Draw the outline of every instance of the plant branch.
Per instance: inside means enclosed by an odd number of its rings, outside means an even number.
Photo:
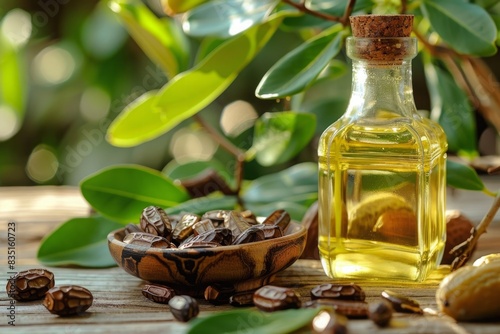
[[[284,2],[304,13],[321,18],[328,21],[338,22],[345,26],[349,25],[349,17],[353,10],[356,0],[349,0],[344,13],[342,16],[338,16],[332,15],[318,11],[312,10],[307,7],[304,1],[296,2],[292,0],[281,0]]]
[[[471,237],[464,242],[458,245],[449,252],[454,255],[455,259],[450,267],[452,271],[457,269],[465,264],[470,257],[477,243],[479,238],[482,234],[486,233],[487,229],[494,218],[496,214],[500,207],[500,191],[496,197],[491,207],[485,216],[479,224],[472,230]]]
[[[242,185],[243,179],[243,171],[245,159],[245,153],[233,144],[223,136],[217,131],[208,123],[200,116],[197,114],[193,116],[198,124],[203,127],[212,138],[215,141],[225,150],[234,156],[236,161],[236,165],[234,175],[236,182],[236,189],[234,189],[235,194],[239,194]]]

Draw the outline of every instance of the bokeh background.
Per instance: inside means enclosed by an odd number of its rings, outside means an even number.
[[[74,0],[0,0],[0,35],[4,42],[0,46],[0,89],[13,91],[20,96],[17,110],[0,105],[0,186],[51,184],[77,185],[81,179],[106,166],[122,163],[135,163],[161,170],[173,160],[184,161],[195,159],[210,160],[215,154],[224,160],[224,154],[211,139],[192,122],[185,122],[164,136],[134,148],[116,148],[105,142],[106,127],[126,105],[145,92],[161,87],[166,81],[162,71],[146,57],[105,3],[95,0],[78,1]],[[219,128],[241,147],[251,145],[251,123],[260,114],[280,108],[279,102],[258,100],[254,95],[254,90],[263,74],[285,50],[292,49],[301,42],[295,35],[280,33],[270,48],[266,48],[220,98],[202,112],[202,117]],[[478,115],[478,133],[481,154],[496,154],[496,135]],[[418,58],[414,63],[414,85],[417,107],[421,109],[429,109],[429,100]],[[253,178],[270,171],[251,162],[245,169],[246,178]],[[344,75],[345,88],[331,93],[339,95],[339,107],[346,101],[350,87],[350,76]],[[315,150],[314,143],[290,164],[305,160],[314,160]],[[146,2],[158,15],[162,15],[159,0],[151,0]],[[496,72],[498,60],[496,55],[487,61]],[[319,123],[323,128],[330,123],[327,116]],[[7,53],[6,43],[11,46],[11,52]],[[273,166],[276,171],[284,166]],[[192,40],[194,50],[197,40]]]

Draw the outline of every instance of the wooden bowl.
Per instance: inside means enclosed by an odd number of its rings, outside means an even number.
[[[117,264],[128,273],[144,280],[166,285],[193,295],[200,295],[207,285],[216,284],[233,285],[236,290],[246,290],[255,288],[271,281],[275,274],[290,266],[299,258],[305,248],[307,231],[304,226],[292,221],[288,226],[283,237],[239,245],[222,246],[214,248],[182,249],[171,249],[149,248],[130,244],[126,244],[122,241],[125,234],[124,228],[108,233],[108,244],[110,252]]]

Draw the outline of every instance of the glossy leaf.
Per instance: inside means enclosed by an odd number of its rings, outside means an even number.
[[[174,206],[189,199],[189,196],[183,188],[177,186],[169,179],[157,171],[146,167],[131,165],[124,165],[122,166],[115,166],[104,169],[88,177],[82,181],[80,186],[82,194],[89,204],[98,212],[105,216],[120,222],[126,223],[131,222],[138,222],[143,209],[148,206],[155,205],[166,208]]]
[[[470,166],[449,160],[447,160],[446,168],[447,172],[447,184],[450,186],[461,189],[470,190],[482,191],[485,189],[485,185],[479,177],[475,170],[470,167]]]
[[[134,146],[161,135],[195,114],[205,107],[221,94],[234,80],[242,69],[251,61],[272,36],[285,16],[291,14],[282,12],[271,17],[268,21],[253,27],[223,43],[192,69],[178,75],[164,86],[153,101],[148,100],[148,108],[127,108],[115,119],[108,130],[108,140],[115,146]],[[141,125],[137,127],[139,120]]]
[[[263,312],[253,308],[241,309],[214,313],[208,316],[195,319],[191,324],[187,334],[218,334],[222,333],[226,334],[249,333],[268,333],[279,334],[290,333],[310,324],[319,311],[318,309],[310,308],[294,309],[272,312]]]
[[[165,210],[169,214],[178,214],[182,213],[187,212],[193,213],[201,215],[207,211],[216,210],[231,210],[235,209],[238,202],[236,196],[223,196],[219,194],[214,194],[216,195],[211,195],[197,198],[186,201],[174,207],[169,208]]]
[[[214,170],[222,177],[227,181],[231,181],[231,175],[232,171],[228,169],[228,166],[224,166],[220,160],[212,159],[208,161],[195,161],[181,164],[174,160],[169,163],[162,171],[165,175],[171,179],[176,180],[183,180],[195,177],[204,171],[208,169]]]
[[[476,126],[474,112],[467,96],[447,72],[436,66],[430,61],[425,61],[425,69],[426,77],[432,104],[431,118],[440,123],[446,134],[450,152],[459,152],[463,151],[472,156],[475,155],[477,146],[476,139]]]
[[[314,163],[307,162],[305,163],[300,163],[276,173],[266,175],[258,178],[250,182],[242,194],[243,203],[255,203],[266,204],[281,201],[289,201],[289,199],[294,199],[299,203],[312,194],[317,197],[318,185],[318,176],[317,165]]]
[[[7,128],[3,129],[3,133],[0,133],[0,141],[5,140],[13,136],[19,129],[24,118],[26,99],[26,88],[24,65],[22,59],[24,53],[21,46],[15,46],[2,32],[0,28],[0,118]]]
[[[271,12],[280,1],[274,0],[212,0],[190,11],[183,16],[182,26],[186,34],[199,37],[206,36],[210,36],[229,37],[237,34],[264,20]]]
[[[255,125],[253,145],[251,151],[256,152],[256,159],[262,166],[269,166],[287,161],[295,156],[309,143],[315,132],[316,124],[314,115],[309,113],[279,112],[274,113],[265,113],[258,119]]]
[[[496,47],[494,43],[497,35],[497,31],[493,21],[486,10],[477,5],[463,1],[449,0],[423,0],[421,8],[424,15],[429,21],[432,27],[444,41],[457,51],[461,53],[482,56],[488,56],[493,55],[496,51]]]
[[[108,4],[111,9],[120,16],[130,34],[149,58],[163,69],[169,78],[187,69],[189,60],[189,47],[185,38],[176,24],[172,19],[166,18],[159,18],[152,12],[148,8],[143,2],[136,0],[111,0]]]
[[[183,13],[196,7],[210,0],[161,0],[162,5],[164,10],[167,15],[171,15],[172,16],[181,13]]]
[[[304,43],[280,59],[263,77],[256,90],[256,96],[263,99],[273,99],[280,98],[295,94],[303,90],[315,80],[323,69],[328,65],[332,58],[338,54],[342,47],[343,41],[345,35],[340,24],[337,24],[320,34]]]
[[[84,218],[75,218],[65,222],[43,239],[39,248],[37,256],[38,260],[45,265],[50,266],[63,266],[74,265],[86,267],[107,267],[117,265],[109,253],[107,239],[107,235],[112,231],[123,227],[122,224],[97,216]]]

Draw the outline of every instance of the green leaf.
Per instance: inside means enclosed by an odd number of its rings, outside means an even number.
[[[256,96],[263,99],[273,99],[280,98],[295,94],[302,91],[313,82],[332,59],[341,50],[345,33],[342,29],[341,25],[337,24],[319,34],[315,37],[307,41],[280,59],[263,77],[256,90]]]
[[[457,51],[461,53],[482,56],[489,56],[495,54],[496,50],[495,42],[497,34],[497,30],[493,21],[486,10],[477,5],[462,1],[450,0],[423,0],[421,7],[424,15],[429,21],[432,27],[444,41]]]
[[[290,333],[310,324],[315,316],[318,314],[319,310],[314,308],[292,309],[274,312],[264,312],[252,308],[248,309],[243,309],[214,313],[206,317],[196,319],[191,324],[187,334],[214,334],[261,333],[268,333],[279,334]]]
[[[314,115],[309,113],[279,112],[273,113],[265,113],[258,119],[255,125],[253,145],[250,151],[256,153],[256,158],[259,163],[264,166],[269,166],[287,161],[296,155],[309,143],[315,132],[316,123]]]
[[[229,183],[232,182],[232,177],[228,172],[228,168],[223,163],[215,159],[208,161],[197,161],[185,163],[181,164],[174,160],[173,160],[163,169],[162,173],[168,177],[173,180],[184,180],[195,177],[204,171],[208,169],[212,169],[214,170]]]
[[[476,140],[476,123],[473,109],[467,96],[456,83],[448,73],[428,60],[424,60],[424,68],[432,105],[431,118],[440,123],[446,134],[450,152],[459,152],[463,151],[472,156],[476,154],[477,145]]]
[[[186,212],[192,213],[200,215],[208,211],[215,210],[234,210],[238,202],[236,196],[223,196],[219,194],[207,196],[193,199],[186,201],[174,207],[169,208],[165,210],[167,214],[178,214]]]
[[[456,188],[468,190],[483,191],[485,190],[485,185],[479,177],[475,170],[470,167],[470,166],[449,160],[448,159],[446,164],[447,180],[448,185]]]
[[[0,136],[0,141],[11,138],[20,128],[24,118],[26,101],[26,91],[25,87],[27,87],[23,59],[24,52],[22,48],[13,44],[10,39],[3,35],[2,29],[0,29],[0,119],[4,128]]]
[[[271,203],[249,203],[244,207],[251,211],[257,216],[266,217],[276,210],[281,209],[287,211],[293,220],[300,222],[307,211],[310,205],[317,200],[317,196],[310,194],[311,200],[306,203],[310,204],[301,204],[293,202],[287,201],[278,201]]]
[[[185,190],[177,186],[169,179],[156,170],[144,167],[132,165],[124,165],[122,166],[115,166],[104,169],[88,177],[81,182],[80,186],[82,194],[89,204],[98,212],[105,216],[117,221],[125,223],[134,222],[138,222],[143,209],[148,206],[154,205],[166,208],[174,206],[189,199],[189,196]]]
[[[133,146],[154,138],[168,131],[183,121],[194,115],[214,100],[232,83],[239,73],[255,56],[268,41],[277,29],[284,16],[291,13],[281,12],[274,15],[266,22],[253,27],[225,42],[208,55],[203,61],[190,70],[178,75],[163,87],[156,97],[154,102],[148,100],[148,106],[143,108],[127,108],[114,120],[108,130],[108,139],[111,144],[118,146]],[[137,128],[137,123],[140,119],[141,126]]]
[[[156,17],[154,13],[150,11],[144,3],[138,0],[112,0],[107,3],[111,9],[120,16],[130,34],[149,58],[163,69],[169,78],[187,69],[189,62],[189,47],[186,39],[173,19]]]
[[[316,163],[307,162],[305,163],[300,163],[276,173],[266,175],[249,182],[242,194],[242,198],[245,204],[253,203],[266,204],[281,201],[287,201],[292,198],[297,202],[301,202],[310,195],[317,196],[318,186],[318,172]]]
[[[249,28],[267,17],[280,1],[274,0],[255,0],[251,1],[245,0],[213,0],[191,10],[183,16],[182,24],[186,34],[197,37],[208,36],[231,37]]]
[[[163,6],[163,8],[167,15],[171,15],[172,16],[181,13],[183,13],[204,3],[210,0],[162,0],[161,2]]]
[[[37,256],[38,260],[45,265],[50,266],[61,266],[74,265],[86,267],[107,267],[117,265],[109,253],[107,238],[108,233],[124,226],[121,224],[99,216],[85,218],[75,218],[65,222],[43,239],[39,248]]]

